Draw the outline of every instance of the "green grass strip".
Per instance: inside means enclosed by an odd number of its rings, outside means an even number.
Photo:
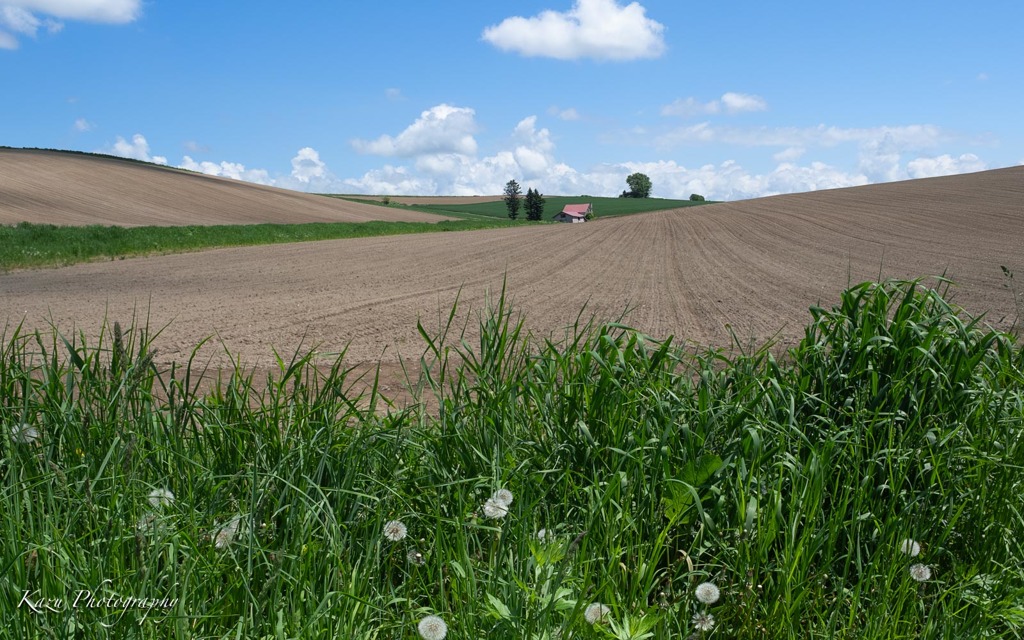
[[[595,217],[607,217],[649,212],[712,204],[708,202],[652,198],[624,198],[581,196],[545,196],[544,213],[544,220],[550,220],[569,204],[592,204]],[[417,205],[414,209],[436,213],[445,212],[468,213],[497,218],[507,218],[507,211],[504,201],[499,201],[461,205]],[[525,212],[519,211],[520,219],[525,219]]]
[[[25,223],[9,226],[0,226],[0,272],[18,268],[60,266],[100,259],[115,259],[141,255],[193,251],[207,248],[257,245],[434,232],[460,231],[508,226],[505,222],[483,219],[446,221],[435,223],[375,221],[360,223],[330,223],[230,225],[166,227],[126,227],[92,225],[83,227]]]

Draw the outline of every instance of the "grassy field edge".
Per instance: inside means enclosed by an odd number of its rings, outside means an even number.
[[[511,222],[478,218],[433,223],[376,221],[357,223],[329,223],[183,226],[170,227],[62,226],[22,222],[15,225],[0,225],[0,272],[23,268],[68,266],[75,263],[105,259],[112,260],[135,256],[194,251],[211,248],[244,246],[436,232],[452,232],[509,226]]]
[[[436,409],[390,407],[374,386],[356,395],[343,357],[325,368],[306,353],[280,358],[277,374],[260,381],[244,369],[199,392],[200,366],[156,367],[146,326],[107,326],[99,341],[6,328],[0,341],[0,532],[2,637],[163,638],[387,638],[398,637],[530,639],[613,638],[1012,638],[1024,635],[1024,519],[1018,506],[1024,483],[1024,347],[945,302],[943,289],[912,281],[854,285],[831,309],[812,307],[804,339],[781,360],[769,350],[692,352],[618,324],[577,323],[557,342],[533,340],[503,294],[479,317],[480,339],[468,344],[452,325],[424,336],[418,393],[433,399]],[[70,606],[74,597],[96,606]]]

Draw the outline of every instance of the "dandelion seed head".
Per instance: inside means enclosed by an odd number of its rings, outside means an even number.
[[[514,497],[511,491],[503,488],[503,489],[496,490],[492,496],[492,500],[507,507],[513,502]]]
[[[160,508],[168,506],[174,502],[175,498],[174,494],[169,490],[165,488],[155,489],[149,493],[148,498],[149,503],[155,508]]]
[[[913,579],[919,582],[924,582],[930,579],[932,574],[930,567],[920,563],[915,563],[909,568],[910,574]]]
[[[920,546],[918,542],[912,539],[906,539],[901,542],[900,548],[901,552],[912,557],[918,556],[920,552]]]
[[[233,541],[239,527],[240,520],[240,516],[236,515],[227,522],[218,528],[214,536],[214,544],[216,549],[223,549],[228,547]]]
[[[425,564],[425,559],[422,553],[412,548],[407,554],[407,561],[411,564],[421,566]]]
[[[395,542],[399,541],[406,537],[407,533],[407,527],[399,520],[393,520],[385,523],[383,530],[383,535],[389,540]]]
[[[695,592],[698,601],[704,604],[712,604],[718,601],[720,596],[720,592],[717,586],[710,582],[705,582],[698,585]]]
[[[610,613],[610,608],[600,603],[595,602],[587,606],[584,613],[585,620],[590,624],[594,624],[599,622],[603,622]]]
[[[137,523],[136,527],[138,531],[144,533],[149,531],[154,525],[156,521],[156,514],[150,512],[142,516]]]
[[[484,503],[483,510],[485,517],[495,519],[503,518],[507,515],[509,510],[507,504],[500,503],[493,498],[490,498]]]
[[[554,534],[546,529],[542,528],[536,533],[536,537],[539,542],[543,543],[552,541],[554,538]]]
[[[35,443],[39,438],[39,432],[37,428],[28,423],[21,423],[11,427],[11,436],[14,442],[18,444],[22,444],[26,445]]]
[[[421,637],[425,640],[442,640],[446,637],[448,629],[447,625],[441,617],[435,615],[431,615],[422,619],[418,625],[418,631]]]
[[[709,613],[696,613],[692,619],[692,623],[697,630],[702,631],[709,631],[713,629],[715,623],[714,616]]]

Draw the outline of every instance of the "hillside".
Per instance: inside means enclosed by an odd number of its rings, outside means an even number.
[[[435,222],[446,218],[420,212],[394,209],[301,193],[106,156],[45,150],[4,149],[0,150],[0,225],[26,222],[65,225],[163,226],[327,222],[362,222],[374,220]]]

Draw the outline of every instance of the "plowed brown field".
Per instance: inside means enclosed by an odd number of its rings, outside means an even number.
[[[377,220],[436,222],[447,218],[425,213],[386,208],[308,194],[108,157],[40,150],[0,149],[0,224],[25,222],[67,225],[159,226],[331,222],[362,222]]]
[[[832,304],[848,283],[881,277],[920,277],[944,273],[957,282],[954,300],[973,313],[986,312],[989,323],[1008,328],[1016,309],[999,267],[1004,264],[1024,279],[1024,167],[975,174],[769,198],[615,218],[588,223],[237,248],[0,274],[0,321],[24,322],[28,328],[46,327],[51,318],[62,330],[94,333],[104,316],[124,323],[134,312],[149,316],[151,326],[167,325],[157,340],[162,360],[183,360],[203,337],[215,335],[248,365],[269,364],[271,345],[289,354],[301,342],[334,353],[350,343],[349,360],[395,362],[398,355],[417,358],[423,349],[415,323],[434,328],[461,291],[461,309],[480,310],[487,290],[499,291],[504,273],[516,306],[526,313],[527,327],[535,334],[559,334],[587,304],[587,313],[609,320],[632,306],[627,322],[657,337],[673,336],[693,343],[728,345],[730,325],[741,339],[761,342],[777,334],[784,345],[800,338],[811,304]],[[205,349],[212,359],[224,358],[220,345]]]

